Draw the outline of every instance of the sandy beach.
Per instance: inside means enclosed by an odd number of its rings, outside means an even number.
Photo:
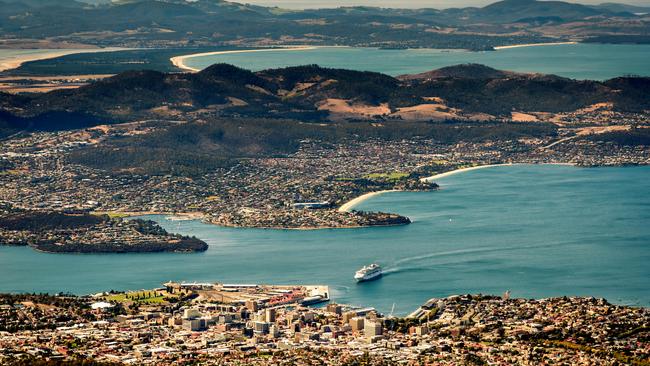
[[[25,62],[55,58],[72,54],[83,53],[109,52],[127,50],[126,48],[91,48],[89,49],[63,49],[41,50],[24,50],[4,49],[0,49],[0,72],[18,68]]]
[[[542,43],[520,44],[516,45],[500,46],[494,47],[495,50],[500,50],[516,48],[531,47],[545,46],[566,45],[572,44],[576,44],[579,42],[554,42],[552,43]]]
[[[507,163],[501,164],[482,165],[458,169],[435,175],[420,179],[425,182],[432,182],[437,179],[443,178],[457,174],[474,170],[498,167],[520,165],[527,165],[524,163]],[[338,210],[340,212],[349,212],[356,206],[368,199],[375,196],[390,192],[402,192],[399,190],[386,190],[382,191],[379,191],[367,193],[351,200],[342,205]],[[575,164],[569,163],[544,163],[538,165],[552,165],[575,166]]]
[[[516,164],[507,163],[509,164],[502,164],[482,165],[464,168],[458,169],[443,173],[420,179],[422,181],[427,182],[431,182],[435,180],[453,175],[464,172],[475,170],[495,167],[506,166],[512,166]]]
[[[217,55],[244,53],[270,52],[275,51],[301,51],[317,49],[319,46],[298,46],[296,47],[289,47],[261,49],[241,50],[220,51],[201,53],[187,55],[177,56],[170,58],[171,63],[178,68],[192,72],[199,72],[200,69],[193,68],[186,65],[185,61],[190,58]]]
[[[370,192],[355,198],[347,202],[341,206],[338,210],[340,212],[348,212],[352,210],[356,206],[366,200],[372,197],[386,193],[391,192],[399,192],[399,190],[384,190],[382,191]]]
[[[400,190],[386,190],[380,191],[372,192],[362,195],[351,200],[342,205],[338,210],[340,212],[349,212],[356,206],[370,198],[379,195],[390,192],[400,192]],[[430,177],[422,178],[422,181],[430,182],[436,179],[442,178],[456,174],[473,170],[495,167],[504,166],[511,166],[515,164],[494,164],[492,165],[484,165],[464,168],[451,171],[435,175]]]

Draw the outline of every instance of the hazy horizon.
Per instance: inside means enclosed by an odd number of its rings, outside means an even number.
[[[438,9],[455,7],[484,6],[495,2],[498,0],[465,0],[461,1],[451,0],[310,0],[248,0],[242,1],[232,0],[238,2],[269,6],[277,6],[285,8],[301,9],[306,8],[329,8],[343,6],[354,6],[361,5],[385,7],[400,8],[438,8]],[[616,2],[639,6],[650,6],[650,1],[644,0],[611,1],[605,0],[565,0],[569,2],[593,5],[608,2]]]

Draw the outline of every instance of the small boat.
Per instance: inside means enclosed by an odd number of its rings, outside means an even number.
[[[356,272],[354,277],[357,282],[369,281],[377,279],[382,276],[382,267],[377,264],[373,263],[360,269]]]

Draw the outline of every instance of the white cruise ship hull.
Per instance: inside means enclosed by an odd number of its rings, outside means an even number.
[[[358,282],[362,282],[375,280],[381,277],[382,276],[382,272],[381,271],[370,274],[362,275],[355,275],[355,280]]]

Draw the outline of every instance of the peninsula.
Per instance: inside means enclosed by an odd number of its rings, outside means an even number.
[[[106,215],[100,216],[83,213],[71,213],[21,210],[5,206],[0,211],[0,243],[5,245],[22,246],[29,246],[39,251],[54,253],[115,253],[188,252],[205,251],[208,247],[206,243],[196,238],[170,234],[152,221],[138,220],[127,220],[119,218],[111,218]]]

